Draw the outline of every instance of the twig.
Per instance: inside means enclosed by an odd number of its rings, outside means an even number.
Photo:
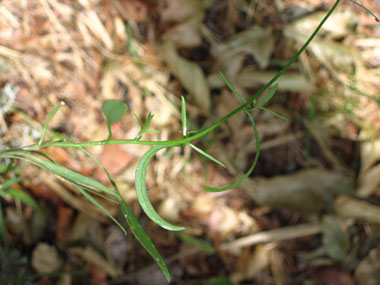
[[[220,249],[225,250],[232,250],[241,248],[261,243],[266,243],[280,241],[302,237],[312,235],[319,234],[322,230],[322,225],[319,223],[313,223],[311,224],[303,224],[294,226],[290,226],[272,230],[261,232],[256,233],[249,236],[240,238],[231,242],[225,243],[220,246]]]

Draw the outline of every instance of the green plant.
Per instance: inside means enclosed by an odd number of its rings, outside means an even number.
[[[117,186],[104,166],[89,152],[84,148],[92,146],[100,146],[110,144],[136,144],[152,146],[142,157],[136,169],[135,180],[137,194],[139,203],[149,218],[160,226],[168,230],[177,231],[183,230],[183,227],[173,225],[161,218],[152,205],[148,197],[145,180],[148,165],[153,156],[159,151],[166,148],[189,146],[204,156],[224,167],[222,163],[207,153],[191,143],[209,133],[239,112],[244,111],[251,121],[254,131],[257,151],[253,163],[247,172],[239,179],[230,185],[219,188],[203,186],[204,190],[215,192],[228,190],[237,186],[250,176],[256,165],[260,154],[260,142],[254,119],[250,113],[259,109],[269,111],[264,106],[275,94],[278,85],[273,85],[278,78],[282,76],[304,51],[339,4],[340,0],[337,0],[324,18],[306,42],[289,62],[263,87],[246,102],[222,74],[224,82],[239,99],[243,101],[242,105],[229,113],[211,126],[190,136],[187,127],[186,103],[182,96],[182,139],[163,141],[155,141],[141,140],[145,132],[157,132],[148,129],[153,116],[150,112],[144,123],[137,117],[141,130],[134,139],[112,139],[111,124],[119,121],[127,109],[125,104],[119,101],[111,100],[104,102],[102,110],[107,120],[108,136],[106,140],[77,143],[66,139],[55,141],[44,141],[46,131],[49,123],[53,116],[64,104],[58,105],[49,115],[44,126],[40,141],[35,144],[16,149],[12,149],[0,152],[0,157],[21,160],[31,163],[49,172],[62,178],[75,187],[78,191],[107,215],[126,233],[126,229],[100,204],[89,194],[92,193],[120,204],[121,210],[132,233],[155,260],[169,281],[170,275],[163,259],[123,199]],[[59,147],[72,148],[82,152],[93,159],[106,174],[112,186],[111,190],[99,182],[55,163],[39,150],[47,147]],[[262,101],[255,103],[258,96],[269,89]]]

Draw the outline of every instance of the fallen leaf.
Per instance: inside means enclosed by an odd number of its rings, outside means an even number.
[[[32,259],[31,263],[34,269],[39,273],[47,273],[57,271],[61,268],[63,262],[56,248],[46,243],[38,243],[34,249],[32,253]]]
[[[268,266],[269,260],[269,249],[268,245],[257,245],[252,252],[248,247],[243,253],[240,257],[236,265],[235,271],[231,274],[230,278],[234,284],[240,283],[242,281],[251,279],[255,277],[264,269]]]
[[[348,242],[348,237],[346,233],[342,228],[337,219],[331,216],[326,216],[323,220],[323,227],[322,242],[325,249],[328,255],[332,258],[339,261],[343,261],[347,256]]]
[[[319,169],[307,169],[288,175],[277,176],[272,178],[248,178],[244,184],[244,188],[251,197],[254,200],[261,205],[270,206],[274,208],[285,208],[306,214],[319,213],[322,209],[331,208],[335,197],[340,194],[348,194],[353,192],[353,183],[352,178],[341,173]]]
[[[171,42],[165,42],[160,46],[159,51],[160,55],[163,57],[172,73],[177,77],[186,89],[186,90],[190,92],[199,108],[203,111],[205,115],[208,115],[210,108],[211,101],[210,96],[210,92],[208,84],[204,74],[201,68],[196,64],[181,57],[176,50],[175,45]]]
[[[217,62],[222,63],[228,67],[229,63],[233,62],[236,55],[241,53],[246,54],[253,56],[256,61],[261,69],[267,67],[269,63],[270,56],[273,52],[274,42],[272,35],[266,30],[259,26],[256,25],[251,28],[237,34],[232,37],[228,41],[218,44],[214,44],[211,49],[211,52],[214,57],[217,58]]]

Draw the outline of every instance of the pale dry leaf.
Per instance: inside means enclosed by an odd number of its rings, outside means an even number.
[[[375,248],[370,251],[370,252],[368,256],[360,261],[356,266],[354,276],[356,282],[360,285],[376,285],[380,283],[380,273],[379,269],[380,263],[380,257],[379,248]]]
[[[32,266],[37,272],[42,273],[48,273],[58,271],[61,267],[63,263],[62,259],[59,254],[56,248],[46,243],[38,243],[34,249],[32,253],[32,258],[31,262]]]
[[[268,266],[269,262],[269,253],[270,247],[267,245],[257,245],[252,253],[248,248],[243,254],[242,254],[237,263],[235,270],[230,277],[234,284],[240,283],[242,281],[254,278],[264,269]]]
[[[326,36],[330,39],[339,39],[348,35],[352,34],[354,28],[357,23],[357,19],[350,9],[346,9],[338,9],[330,16],[328,20],[321,29],[320,34]],[[317,12],[301,18],[297,20],[286,26],[285,31],[285,35],[290,38],[296,38],[303,41],[313,32],[315,28],[325,16],[325,12]]]
[[[243,53],[244,54],[253,56],[256,61],[261,69],[265,68],[268,65],[270,57],[273,51],[274,45],[274,41],[272,35],[266,30],[258,26],[253,26],[253,27],[237,34],[227,41],[223,43],[218,44],[214,44],[211,49],[212,55],[216,58],[218,62],[225,62],[224,65],[226,66],[230,65],[227,63],[235,61],[233,59],[235,55]]]
[[[261,205],[270,206],[277,209],[281,208],[285,208],[307,214],[317,213],[326,208],[331,208],[335,197],[340,194],[350,194],[353,190],[353,181],[351,177],[342,174],[338,172],[330,171],[319,169],[305,169],[289,175],[283,175],[270,178],[248,178],[243,184],[244,188],[251,198]]]
[[[92,247],[92,246],[88,245],[83,248],[81,247],[74,247],[67,249],[70,253],[78,255],[83,259],[89,263],[97,266],[101,268],[105,271],[112,277],[116,277],[121,275],[122,271],[118,268],[117,269],[116,265],[111,262],[107,260],[98,252]]]
[[[380,159],[380,140],[374,140],[376,141],[369,140],[371,141],[366,141],[362,143],[361,144],[361,167],[360,171],[363,172],[369,169],[376,161]]]
[[[160,15],[163,22],[181,22],[186,20],[190,18],[195,15],[198,15],[203,13],[202,1],[198,0],[166,0],[167,6],[161,11]]]
[[[199,108],[207,115],[209,113],[211,101],[210,96],[210,90],[207,81],[203,72],[201,68],[196,64],[181,57],[176,50],[175,45],[171,42],[165,42],[160,46],[159,51],[160,55],[164,58],[165,62],[167,63],[170,70],[180,81],[183,85],[193,96],[194,100]]]
[[[114,45],[112,40],[106,29],[95,11],[89,10],[91,11],[86,11],[86,13],[81,17],[89,30],[101,41],[102,41],[105,46],[108,50],[112,50]]]
[[[162,202],[161,203],[158,208],[158,212],[161,217],[168,220],[172,222],[177,222],[179,219],[179,213],[180,209],[178,208],[178,204],[175,200],[171,198],[167,198]]]
[[[335,211],[339,217],[345,218],[349,218],[365,222],[372,223],[380,223],[380,207],[363,201],[345,196],[342,195],[337,198],[334,204]]]
[[[356,189],[356,194],[357,196],[362,198],[366,198],[372,195],[378,188],[380,184],[380,165],[377,165],[361,173],[359,177],[359,185],[357,191]]]
[[[245,88],[257,88],[265,84],[275,76],[277,72],[267,71],[263,71],[255,70],[252,66],[247,66],[241,70],[236,77],[236,80],[239,85]],[[300,73],[296,72],[287,72],[279,78],[276,82],[278,85],[278,91],[290,91],[307,92],[311,92],[315,90],[315,88],[312,84],[308,82],[304,76]]]
[[[163,34],[162,38],[165,40],[171,41],[175,43],[177,47],[183,47],[190,48],[198,46],[202,43],[202,39],[200,31],[200,27],[203,19],[203,15],[197,15],[173,27]]]

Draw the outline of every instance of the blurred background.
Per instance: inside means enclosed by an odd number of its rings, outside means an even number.
[[[150,221],[142,211],[137,201],[134,185],[134,172],[139,159],[150,147],[134,145],[112,145],[88,148],[111,173],[126,200],[168,265],[173,284],[379,284],[380,280],[380,139],[380,80],[380,25],[370,13],[348,1],[343,1],[296,63],[278,81],[278,92],[266,106],[270,110],[253,112],[261,140],[261,154],[253,175],[235,189],[220,193],[207,193],[200,186],[224,186],[233,182],[249,169],[256,152],[253,128],[244,112],[239,113],[213,132],[197,141],[196,145],[227,165],[225,170],[188,148],[171,148],[158,154],[149,167],[147,182],[149,197],[162,218],[187,228],[182,234],[166,231]],[[276,0],[272,1],[226,0],[114,0],[110,1],[90,0],[2,0],[0,4],[0,150],[25,146],[36,142],[40,138],[43,125],[50,111],[61,101],[67,103],[50,122],[48,136],[52,141],[66,136],[76,142],[103,140],[108,136],[106,121],[101,112],[102,101],[109,99],[123,100],[129,107],[121,122],[112,126],[114,138],[135,138],[140,128],[135,116],[145,119],[150,111],[155,115],[149,128],[161,132],[144,134],[144,140],[181,139],[181,94],[186,98],[189,131],[198,131],[209,126],[240,105],[239,99],[228,89],[220,76],[221,72],[246,100],[253,95],[287,63],[312,33],[333,3],[323,0]],[[166,284],[166,279],[149,255],[130,233],[126,236],[98,209],[73,189],[55,177],[31,165],[20,163],[7,174],[13,184],[0,193],[0,201],[11,250],[6,252],[2,243],[0,255],[0,284]],[[95,163],[74,150],[51,147],[43,150],[54,161],[108,185],[108,179]],[[380,16],[380,2],[363,0],[361,4]],[[116,217],[120,217],[118,206],[104,200],[103,205]],[[1,160],[0,173],[6,173],[7,161]]]

